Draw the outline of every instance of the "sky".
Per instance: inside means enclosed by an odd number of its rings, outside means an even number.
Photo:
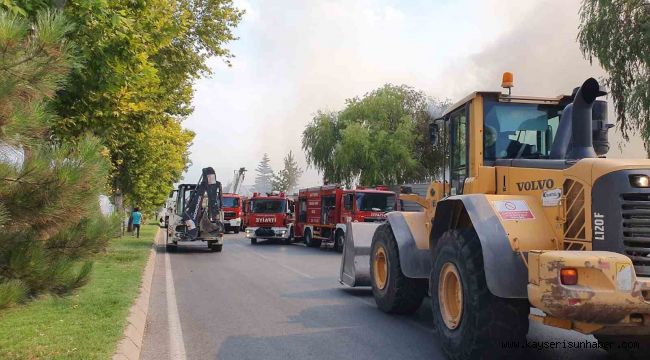
[[[600,67],[584,59],[577,43],[579,0],[293,0],[235,0],[236,6],[247,11],[235,32],[239,39],[227,45],[235,57],[230,68],[220,58],[208,60],[214,75],[198,80],[195,85],[194,112],[183,124],[197,133],[190,149],[192,164],[185,176],[185,182],[197,182],[203,167],[213,166],[223,184],[229,184],[235,170],[242,166],[249,169],[244,184],[253,184],[255,175],[254,170],[264,154],[268,153],[274,170],[281,170],[283,157],[291,150],[304,171],[299,186],[315,186],[321,184],[321,177],[315,169],[308,168],[301,147],[301,133],[318,110],[341,110],[346,98],[362,95],[387,83],[410,85],[436,98],[455,101],[476,90],[498,90],[503,71],[513,71],[515,83],[512,94],[546,96],[568,94],[590,76],[599,78],[605,75]],[[635,138],[621,145],[620,136],[610,133],[610,157],[646,157],[641,141]]]

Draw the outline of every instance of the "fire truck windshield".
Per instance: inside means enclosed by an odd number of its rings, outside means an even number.
[[[239,199],[235,197],[225,197],[224,195],[223,200],[223,207],[238,207],[239,205]]]
[[[260,199],[258,200],[251,200],[251,208],[253,213],[284,213],[286,210],[285,206],[287,202],[283,200],[269,199]]]
[[[358,211],[379,211],[386,212],[395,210],[396,201],[395,200],[395,195],[391,194],[376,193],[372,193],[356,192],[356,203]]]

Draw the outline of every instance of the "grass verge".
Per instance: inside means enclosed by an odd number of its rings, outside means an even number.
[[[143,270],[149,255],[152,242],[158,229],[157,225],[143,225],[140,240],[129,236],[111,240],[107,252],[96,259],[89,283],[73,295],[65,297],[45,296],[23,305],[0,311],[0,359],[109,359],[115,350],[118,342],[121,338],[129,309],[138,293]]]

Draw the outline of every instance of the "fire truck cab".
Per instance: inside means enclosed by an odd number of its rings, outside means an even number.
[[[332,247],[341,253],[343,246],[347,222],[380,222],[385,220],[387,212],[398,210],[397,196],[385,186],[379,186],[372,188],[367,188],[359,186],[353,190],[345,190],[339,185],[327,185],[299,190],[297,215],[295,226],[295,236],[303,238],[307,246],[314,247],[319,246]]]
[[[245,216],[246,236],[251,240],[251,244],[257,244],[257,239],[280,239],[286,244],[290,244],[294,238],[294,202],[287,197],[284,193],[274,192],[265,194],[255,193],[246,201]]]
[[[225,193],[223,196],[223,200],[224,222],[226,232],[231,231],[238,234],[242,225],[242,202],[239,194]]]

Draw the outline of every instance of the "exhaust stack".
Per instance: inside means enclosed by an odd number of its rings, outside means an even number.
[[[584,82],[575,95],[573,102],[572,115],[572,145],[570,150],[567,155],[568,159],[594,158],[597,156],[593,146],[592,121],[592,112],[593,104],[598,96],[605,95],[601,91],[598,82],[593,78],[589,78]]]

